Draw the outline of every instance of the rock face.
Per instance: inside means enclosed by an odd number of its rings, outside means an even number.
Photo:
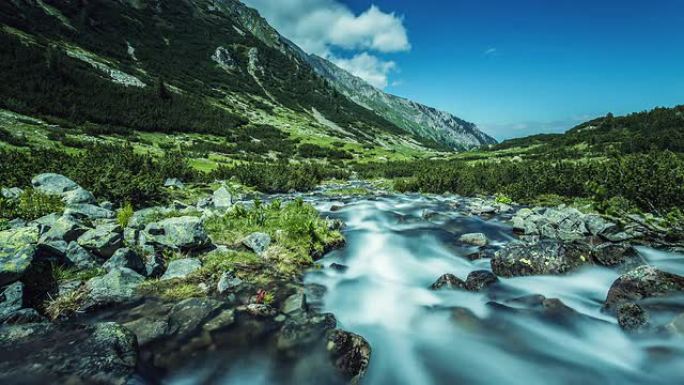
[[[242,242],[244,246],[245,246],[259,255],[263,255],[271,243],[271,239],[269,235],[264,233],[257,233],[259,232],[248,235]]]
[[[327,349],[334,364],[338,371],[347,378],[354,384],[358,383],[365,373],[368,367],[372,351],[369,343],[362,337],[358,335],[337,329],[329,333]]]
[[[482,247],[488,245],[488,240],[485,234],[481,233],[471,233],[467,234],[464,234],[459,237],[459,242],[470,245]]]
[[[77,241],[79,245],[99,256],[106,259],[111,257],[119,248],[123,247],[123,229],[116,224],[107,224],[88,231],[79,237]]]
[[[189,251],[201,249],[209,245],[210,241],[208,236],[204,228],[200,218],[188,216],[182,217],[170,218],[154,223],[148,224],[144,232],[145,237],[149,243],[174,250]]]
[[[616,311],[620,305],[627,303],[634,303],[646,298],[667,296],[684,291],[684,277],[673,274],[660,271],[650,266],[640,266],[635,269],[621,276],[614,282],[609,290],[604,306],[608,311]]]
[[[563,274],[574,270],[591,261],[591,250],[588,245],[579,243],[567,243],[548,240],[532,244],[520,243],[513,243],[496,252],[494,257],[491,261],[492,270],[498,276],[508,277],[538,275],[548,275]]]
[[[88,281],[86,286],[89,290],[88,299],[88,306],[94,306],[114,303],[123,302],[135,296],[137,288],[144,281],[144,277],[134,271],[127,268],[117,268],[100,277],[95,277]]]
[[[106,269],[110,271],[117,268],[127,268],[144,275],[146,272],[144,263],[141,258],[136,252],[129,248],[120,248],[113,255],[103,266]]]
[[[185,259],[180,259],[170,262],[165,273],[161,278],[161,280],[167,280],[177,278],[185,278],[190,274],[198,270],[202,267],[201,263],[199,259],[191,258]]]
[[[138,359],[136,338],[132,333],[115,323],[101,323],[85,325],[77,324],[58,324],[42,323],[39,324],[13,325],[0,328],[0,381],[7,384],[12,383],[18,379],[25,380],[21,383],[41,383],[46,384],[73,383],[122,384],[127,382],[134,372]],[[54,343],[62,340],[66,343]]]

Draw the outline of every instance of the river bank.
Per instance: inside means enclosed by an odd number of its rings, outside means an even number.
[[[93,203],[70,203],[63,214],[3,231],[4,326],[0,327],[0,342],[5,348],[0,371],[12,383],[35,383],[51,379],[88,383],[327,384],[361,382],[366,384],[515,383],[510,373],[518,373],[529,383],[564,383],[573,382],[670,383],[680,379],[675,367],[682,362],[681,322],[684,263],[677,254],[656,252],[647,232],[567,207],[528,208],[484,198],[393,193],[363,181],[327,185],[307,194],[239,195],[220,187],[169,207],[135,211],[124,227],[117,223],[114,211]],[[8,264],[22,262],[29,255],[23,271]]]

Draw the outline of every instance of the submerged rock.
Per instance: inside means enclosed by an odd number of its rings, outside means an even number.
[[[445,274],[437,279],[438,280],[429,287],[433,290],[450,289],[465,289],[465,282],[459,278],[452,274]]]
[[[481,233],[467,233],[469,234],[464,234],[459,237],[459,242],[470,245],[477,246],[486,246],[489,242],[485,234]]]
[[[327,349],[335,367],[343,376],[350,380],[352,384],[357,384],[366,373],[370,360],[372,351],[369,343],[361,336],[348,332],[337,329],[330,332],[328,339]]]
[[[648,323],[649,318],[647,312],[639,305],[631,303],[618,305],[617,313],[618,324],[623,330],[634,331],[644,328]]]
[[[513,243],[508,245],[495,253],[495,257],[491,261],[492,270],[498,276],[509,277],[534,275],[563,274],[574,270],[583,265],[591,262],[591,250],[588,245],[580,243],[568,243],[546,240],[531,244],[523,243]]]
[[[627,303],[633,303],[646,298],[667,296],[684,291],[684,277],[658,270],[653,267],[643,265],[621,276],[613,283],[608,292],[604,307],[611,312],[617,310],[618,306]]]
[[[116,323],[76,324],[68,323],[62,324],[43,323],[39,324],[12,325],[0,328],[0,381],[8,384],[20,379],[27,383],[39,383],[48,384],[71,383],[123,384],[128,382],[135,370],[138,358],[136,338],[132,333]]]
[[[498,278],[491,272],[486,270],[480,270],[478,271],[474,271],[469,274],[465,282],[465,288],[470,291],[480,291],[498,282]]]

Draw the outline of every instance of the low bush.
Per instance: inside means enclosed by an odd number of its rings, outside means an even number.
[[[34,220],[46,215],[53,213],[60,213],[64,210],[64,205],[60,197],[51,195],[44,194],[32,189],[26,189],[18,199],[7,199],[0,197],[0,218],[10,219],[19,218],[29,221]]]

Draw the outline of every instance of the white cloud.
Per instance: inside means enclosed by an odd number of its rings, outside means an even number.
[[[385,87],[388,83],[387,75],[397,66],[394,62],[381,59],[370,52],[389,53],[407,51],[411,49],[407,31],[403,23],[404,18],[393,13],[386,13],[373,4],[365,11],[357,15],[345,5],[336,0],[243,0],[245,4],[255,8],[282,34],[308,52],[325,57],[377,87]],[[337,58],[332,52],[336,49],[352,51],[354,56],[350,59]]]
[[[365,80],[376,88],[384,89],[388,84],[388,76],[392,71],[396,69],[396,63],[392,61],[384,61],[370,54],[364,52],[354,56],[350,59],[331,57],[329,59],[341,68]]]
[[[488,56],[492,56],[497,54],[498,53],[498,49],[494,47],[490,47],[492,48],[489,48],[484,51],[484,55]]]

